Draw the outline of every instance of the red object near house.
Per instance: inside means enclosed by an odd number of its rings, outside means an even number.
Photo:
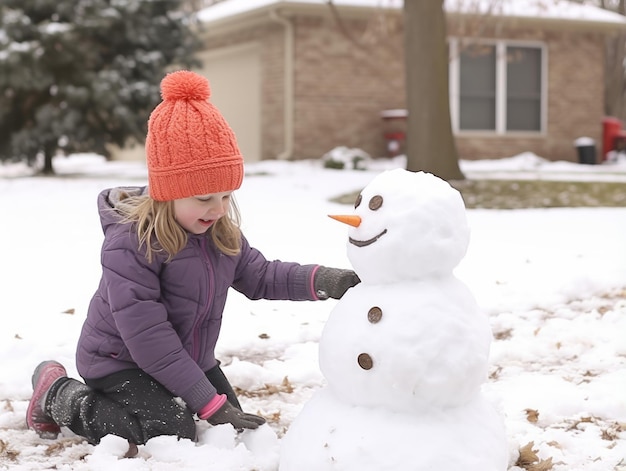
[[[614,117],[605,117],[602,122],[603,128],[602,159],[606,161],[608,153],[615,150],[620,151],[626,150],[626,130],[622,129],[623,124],[620,120]]]
[[[408,114],[407,109],[391,109],[389,110],[385,110],[380,113],[384,123],[384,131],[383,135],[386,143],[386,149],[388,157],[394,157],[405,153],[406,129],[406,122]]]

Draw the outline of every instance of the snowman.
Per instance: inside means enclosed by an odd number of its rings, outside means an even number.
[[[320,368],[326,380],[326,386],[315,393],[292,424],[282,441],[279,471],[503,471],[507,469],[508,447],[501,417],[481,393],[481,385],[486,381],[491,333],[487,317],[480,312],[470,291],[452,272],[465,255],[469,241],[469,230],[463,201],[459,193],[446,182],[430,174],[397,169],[383,172],[373,179],[356,199],[354,215],[331,217],[350,225],[347,249],[348,258],[362,282],[347,292],[332,311],[322,333],[319,345]]]

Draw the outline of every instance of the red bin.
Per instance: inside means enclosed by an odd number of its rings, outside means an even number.
[[[622,130],[622,123],[618,118],[612,117],[605,117],[602,122],[603,128],[602,155],[602,160],[606,160],[608,152],[615,150],[622,150],[624,140],[626,139],[626,131]]]
[[[384,130],[383,135],[386,142],[386,146],[387,156],[394,157],[405,153],[406,129],[408,113],[406,109],[391,109],[382,111],[380,114],[384,124]]]

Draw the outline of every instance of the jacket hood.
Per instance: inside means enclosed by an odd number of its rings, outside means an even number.
[[[147,186],[141,187],[120,187],[103,190],[99,195],[97,203],[102,229],[106,233],[108,227],[112,225],[119,224],[124,218],[116,209],[120,207],[128,197],[140,196],[148,193]]]

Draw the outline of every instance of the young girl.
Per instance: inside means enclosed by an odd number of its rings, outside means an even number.
[[[238,226],[239,214],[231,199],[233,191],[240,187],[243,177],[243,163],[234,134],[218,110],[208,100],[210,93],[208,80],[188,70],[168,74],[161,83],[162,101],[150,116],[146,144],[148,188],[121,188],[103,191],[97,200],[105,238],[101,252],[102,279],[89,307],[76,353],[77,368],[85,383],[67,377],[66,369],[56,361],[41,362],[33,374],[33,395],[27,410],[27,425],[42,437],[55,438],[63,425],[95,445],[108,433],[119,436],[139,445],[160,434],[192,439],[196,437],[195,416],[212,424],[230,423],[237,429],[256,428],[266,421],[261,417],[243,412],[232,388],[214,355],[229,286],[254,299],[314,300],[339,297],[360,281],[353,271],[268,260],[245,239]]]

